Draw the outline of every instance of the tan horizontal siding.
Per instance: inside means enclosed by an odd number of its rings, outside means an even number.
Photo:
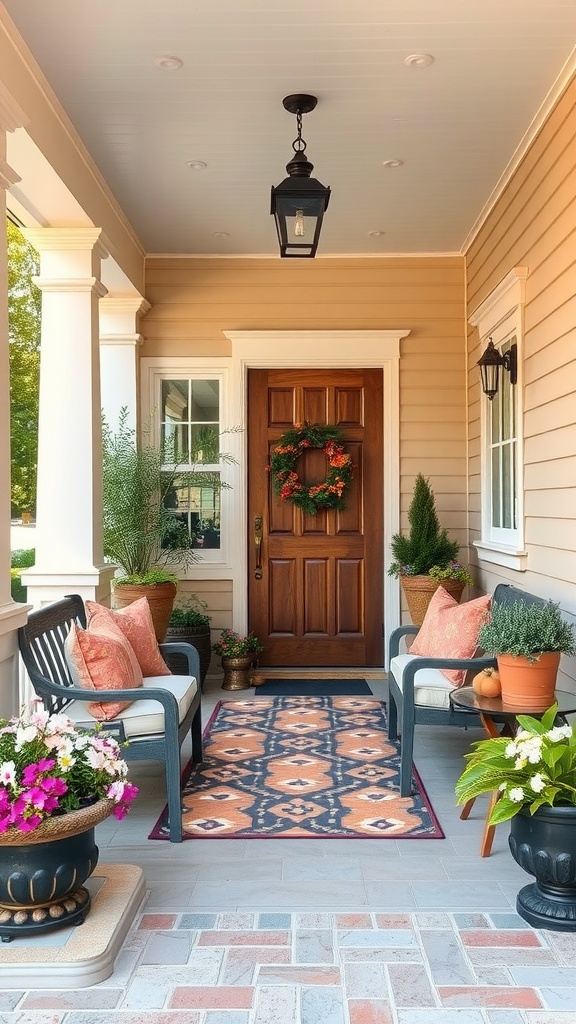
[[[438,505],[458,540],[466,542],[466,380],[464,278],[464,261],[461,257],[385,258],[374,260],[348,259],[303,261],[153,258],[146,260],[146,296],[153,306],[142,322],[143,356],[161,355],[170,357],[230,355],[231,348],[222,331],[408,329],[411,333],[401,344],[400,377],[400,463],[404,489],[399,498],[406,512],[417,472],[430,476],[433,488],[438,491]]]
[[[488,590],[500,579],[511,580],[525,589],[558,599],[564,608],[576,613],[576,157],[576,79],[572,81],[553,110],[471,246],[466,258],[468,312],[472,312],[515,266],[527,266],[523,361],[524,389],[524,517],[527,570],[519,576],[516,572],[483,563],[482,584]],[[469,491],[471,536],[481,527],[476,512],[480,507],[479,446],[481,396],[475,364],[481,351],[477,330],[468,328]],[[563,669],[565,676],[576,690],[576,666],[573,661]]]

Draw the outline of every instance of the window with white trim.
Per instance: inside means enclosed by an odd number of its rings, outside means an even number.
[[[193,483],[177,481],[168,499],[178,511],[178,516],[185,525],[196,549],[219,549],[221,545],[220,466],[214,444],[218,445],[220,430],[220,388],[218,379],[165,379],[161,380],[160,437],[164,450],[177,452],[177,462],[168,464],[166,469],[176,466],[184,471],[195,470],[199,479]]]
[[[481,413],[481,539],[475,543],[480,559],[519,570],[525,570],[523,498],[522,368],[524,285],[528,269],[520,267],[514,269],[488,297],[469,319],[478,328],[480,337],[479,353],[483,353],[490,339],[502,355],[508,353],[513,345],[517,346],[518,382],[513,385],[508,371],[501,368],[497,393],[491,401],[480,391]]]

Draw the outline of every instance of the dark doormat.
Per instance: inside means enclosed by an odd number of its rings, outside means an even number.
[[[255,688],[255,696],[309,696],[313,697],[336,696],[374,696],[366,680],[354,679],[304,679],[286,678],[284,679],[270,679]]]

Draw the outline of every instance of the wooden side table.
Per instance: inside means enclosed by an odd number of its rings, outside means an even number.
[[[470,685],[453,690],[450,695],[450,701],[454,708],[477,713],[488,737],[507,736],[512,738],[517,730],[517,718],[521,715],[527,715],[540,719],[546,711],[515,708],[509,705],[504,706],[500,697],[494,698],[485,697],[475,692]],[[491,795],[482,838],[480,853],[483,858],[490,855],[496,826],[489,824],[489,818],[493,808],[499,797],[498,791],[494,791]],[[563,723],[567,714],[576,712],[576,694],[557,690],[554,695],[554,701],[558,706],[558,719]],[[472,798],[464,803],[460,816],[460,820],[467,820],[476,798]]]

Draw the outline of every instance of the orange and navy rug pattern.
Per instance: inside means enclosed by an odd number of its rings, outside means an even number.
[[[185,838],[440,838],[444,837],[420,781],[415,773],[413,795],[405,799],[399,795],[399,744],[388,739],[384,704],[376,698],[350,697],[298,697],[256,698],[219,702],[206,731],[203,764],[193,766],[183,789],[183,830]],[[167,838],[166,811],[149,838]]]

